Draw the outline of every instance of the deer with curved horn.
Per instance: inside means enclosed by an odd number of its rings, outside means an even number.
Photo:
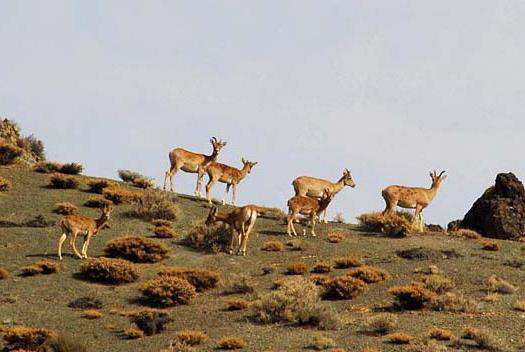
[[[190,173],[197,173],[197,184],[194,192],[196,196],[200,196],[200,190],[203,177],[210,165],[217,160],[220,150],[228,143],[213,137],[209,140],[213,148],[211,155],[207,155],[191,152],[181,148],[176,148],[169,153],[170,165],[169,170],[165,172],[164,187],[166,191],[168,179],[170,183],[170,191],[174,192],[174,183],[173,179],[177,172],[180,170]]]
[[[423,222],[422,211],[424,209],[430,204],[436,195],[442,183],[447,177],[444,170],[438,175],[435,170],[429,173],[432,181],[431,188],[410,187],[394,185],[386,188],[381,192],[386,204],[386,207],[382,214],[387,215],[392,214],[395,210],[396,206],[407,209],[415,209],[414,218],[414,222],[418,223],[418,228],[422,231],[424,226]]]
[[[296,196],[304,196],[313,197],[319,199],[323,197],[324,191],[328,188],[332,194],[333,197],[346,186],[354,188],[355,187],[355,183],[349,170],[345,168],[342,177],[335,183],[327,180],[306,176],[297,177],[292,183]],[[326,207],[323,213],[323,219],[322,221],[326,223]]]

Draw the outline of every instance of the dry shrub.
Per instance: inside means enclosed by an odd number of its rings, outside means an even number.
[[[219,349],[228,350],[232,350],[241,349],[245,347],[246,343],[242,338],[234,336],[228,336],[221,338],[218,343],[218,347]]]
[[[76,180],[72,177],[65,176],[58,174],[53,174],[49,179],[49,186],[50,188],[61,189],[75,189],[77,188],[79,184],[77,180]]]
[[[227,226],[223,224],[218,224],[210,226],[206,226],[202,224],[196,224],[189,232],[182,242],[185,245],[200,251],[211,253],[216,253],[224,251],[228,248],[231,234]]]
[[[311,271],[312,273],[316,273],[320,274],[325,273],[329,273],[331,270],[331,266],[329,263],[323,262],[319,262],[315,264]]]
[[[305,263],[299,262],[295,262],[287,265],[286,272],[284,272],[288,275],[303,275],[307,273],[308,269],[307,265]]]
[[[83,170],[83,166],[81,164],[73,162],[74,163],[70,163],[62,164],[59,171],[60,173],[72,175],[76,175],[80,174]]]
[[[260,269],[262,270],[262,275],[267,275],[273,273],[275,270],[276,269],[272,266],[264,266]]]
[[[348,275],[361,280],[367,283],[375,283],[383,281],[389,279],[390,277],[389,273],[379,268],[364,265],[358,268],[351,270]]]
[[[328,307],[321,305],[318,287],[308,280],[302,277],[294,277],[296,278],[286,280],[279,288],[269,293],[262,296],[251,305],[256,319],[262,323],[276,323],[280,322],[294,324],[315,326],[321,329],[333,329],[337,328],[341,325],[340,316]]]
[[[110,257],[117,257],[140,263],[153,263],[158,262],[164,259],[168,256],[168,249],[161,243],[146,238],[131,236],[127,236],[108,241],[104,250]]]
[[[397,332],[399,333],[393,333],[386,336],[387,341],[393,344],[410,344],[414,339],[414,337],[405,333],[401,332]]]
[[[280,241],[271,240],[273,241],[266,241],[261,248],[262,250],[267,251],[276,252],[281,251],[285,248],[282,242]]]
[[[390,215],[383,215],[379,212],[374,213],[366,213],[357,217],[361,226],[369,231],[378,232],[382,233],[388,236],[397,237],[403,237],[419,232],[412,219],[412,215],[404,212],[397,212]]]
[[[460,293],[448,292],[444,294],[434,298],[431,303],[431,309],[438,311],[459,312],[468,313],[472,313],[476,312],[478,308],[478,304],[475,300],[466,298]]]
[[[213,271],[202,269],[195,269],[183,268],[172,267],[168,268],[165,268],[158,273],[159,276],[163,277],[167,276],[181,278],[186,280],[196,288],[197,292],[200,292],[217,287],[217,286],[220,281],[221,277],[220,273]]]
[[[343,213],[341,212],[337,212],[339,213],[336,213],[332,220],[332,221],[336,223],[343,224],[345,223],[345,219]]]
[[[37,262],[32,265],[21,268],[21,276],[32,276],[40,274],[46,275],[56,273],[60,270],[60,265],[56,262],[44,259]]]
[[[113,202],[107,199],[100,197],[90,197],[84,204],[84,206],[92,208],[103,208],[113,204]]]
[[[26,137],[20,137],[17,142],[18,146],[24,149],[35,157],[36,160],[45,160],[45,147],[43,142],[35,137],[36,136],[32,135],[32,134]]]
[[[145,189],[153,188],[154,187],[154,183],[153,180],[145,177],[139,177],[132,180],[133,187],[134,186],[138,188]]]
[[[441,294],[448,291],[452,290],[455,286],[454,282],[449,278],[445,276],[438,274],[431,274],[433,275],[426,276],[423,280],[424,287],[436,293]]]
[[[10,190],[12,186],[11,182],[8,180],[2,177],[0,177],[0,192],[6,192]]]
[[[442,328],[437,327],[433,327],[429,332],[428,334],[430,338],[441,341],[452,341],[457,340],[455,336],[450,330]]]
[[[124,330],[122,334],[123,338],[132,340],[137,339],[143,338],[144,336],[144,334],[142,330],[135,328],[128,328]]]
[[[484,302],[492,303],[496,302],[500,299],[500,295],[496,293],[492,293],[491,295],[490,293],[481,298],[481,300]]]
[[[4,280],[10,277],[9,273],[6,269],[0,268],[0,280]]]
[[[134,179],[139,178],[145,178],[142,174],[129,170],[127,170],[123,169],[125,170],[118,170],[118,174],[122,181],[127,182],[132,182]]]
[[[344,234],[340,233],[329,233],[327,237],[328,241],[331,243],[340,243],[344,238]]]
[[[62,215],[69,215],[78,214],[79,210],[76,206],[68,202],[64,202],[60,203],[57,203],[53,211],[54,213]]]
[[[10,165],[15,163],[19,157],[23,155],[23,151],[21,148],[11,145],[0,142],[0,165]]]
[[[35,173],[36,172],[43,173],[53,173],[58,172],[59,174],[62,165],[60,163],[49,161],[43,161],[38,163],[37,163],[34,168]]]
[[[102,194],[104,189],[113,184],[109,182],[109,181],[101,179],[96,179],[88,182],[89,189],[88,191],[92,193],[101,194]]]
[[[167,313],[150,309],[146,309],[136,313],[131,317],[131,321],[145,334],[149,336],[160,333],[165,330],[165,325],[172,321],[172,320]]]
[[[249,307],[250,303],[249,301],[242,299],[228,299],[230,300],[226,300],[226,306],[227,304],[226,310],[231,311],[243,310]]]
[[[190,346],[194,346],[198,345],[202,343],[208,339],[208,337],[205,333],[201,331],[189,330],[185,330],[178,332],[176,335],[178,341],[182,343]]]
[[[515,310],[523,312],[525,312],[525,300],[519,300],[515,302],[514,306],[513,306]]]
[[[333,339],[323,336],[319,335],[315,335],[317,336],[314,336],[313,340],[307,347],[307,348],[320,351],[335,347],[336,345],[335,341]]]
[[[43,347],[43,351],[48,352],[87,352],[88,350],[83,344],[73,337],[66,337],[62,335],[57,335],[59,336],[54,336],[50,337]]]
[[[497,292],[503,294],[512,294],[516,292],[518,288],[503,279],[498,277],[494,275],[491,275],[485,282],[488,290],[492,292]]]
[[[342,257],[339,257],[334,259],[334,267],[338,269],[343,269],[362,266],[363,264],[359,259],[353,256],[346,256]]]
[[[80,269],[80,274],[86,279],[98,282],[110,284],[118,284],[134,282],[138,279],[140,275],[137,267],[128,261],[119,259],[99,258],[91,258],[81,264]]]
[[[493,241],[484,241],[480,244],[482,244],[482,248],[483,250],[492,251],[499,251],[500,249],[500,247],[498,243]]]
[[[460,230],[449,232],[448,232],[450,235],[459,237],[467,239],[479,239],[483,237],[478,233],[476,231],[468,229],[458,229]]]
[[[153,228],[153,231],[156,237],[159,238],[167,239],[174,238],[178,235],[176,233],[171,227],[163,226],[157,226]]]
[[[81,315],[84,318],[92,320],[101,318],[104,315],[97,310],[91,309],[87,309],[89,310],[84,310]]]
[[[286,242],[286,245],[290,251],[301,251],[305,250],[306,247],[304,243],[299,239],[293,239]]]
[[[383,335],[393,331],[397,328],[398,324],[398,320],[395,315],[391,314],[384,313],[371,317],[365,322],[364,326],[364,330],[371,333]]]
[[[196,296],[196,288],[186,280],[178,277],[165,276],[159,278],[150,280],[143,284],[140,289],[145,299],[151,304],[155,306],[166,307],[187,304]]]
[[[135,202],[138,198],[138,194],[127,189],[123,187],[114,185],[116,186],[110,186],[106,188],[102,191],[102,195],[108,200],[112,201],[114,205],[126,204],[131,204]]]
[[[468,327],[463,330],[462,338],[474,341],[479,348],[485,349],[489,351],[499,351],[506,350],[501,341],[500,341],[493,336],[487,331],[472,327]]]
[[[150,222],[156,227],[167,227],[171,228],[173,225],[173,221],[171,221],[163,219],[154,219]]]
[[[57,334],[51,330],[39,328],[21,327],[13,327],[6,330],[3,338],[6,343],[6,351],[26,350],[31,351],[37,350],[40,348],[50,339],[57,336]]]
[[[154,219],[162,219],[171,221],[180,219],[182,215],[182,211],[180,207],[176,202],[175,197],[171,194],[157,190],[146,190],[141,196],[137,198],[136,205],[133,214],[137,217],[147,221],[150,221]]]
[[[311,275],[309,279],[311,279],[309,280],[315,284],[315,285],[325,287],[330,283],[332,279],[328,276],[324,275]],[[274,284],[275,286],[275,281]]]
[[[359,279],[354,278],[350,276],[344,276],[335,278],[330,281],[324,286],[325,290],[322,296],[326,299],[334,300],[347,299],[352,299],[356,297],[367,289],[367,284],[363,281]]]
[[[87,296],[85,297],[81,297],[72,301],[68,304],[68,307],[76,309],[83,309],[88,310],[101,309],[103,306],[102,302],[98,299],[93,297]]]
[[[254,284],[248,276],[244,274],[234,275],[230,276],[225,286],[224,291],[225,294],[246,294],[253,293],[255,290]]]
[[[389,293],[394,296],[396,300],[396,304],[403,309],[414,310],[420,309],[424,307],[433,301],[436,297],[435,293],[423,287],[418,285],[412,284],[413,285],[401,286],[395,286],[389,289]]]

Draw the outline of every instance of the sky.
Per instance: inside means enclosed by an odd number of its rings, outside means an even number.
[[[160,186],[169,163],[168,152],[177,147],[207,154],[211,152],[210,137],[216,136],[229,142],[218,157],[221,162],[240,168],[242,157],[259,163],[237,189],[239,204],[256,203],[285,209],[287,199],[293,195],[292,180],[301,174],[337,181],[345,167],[351,170],[357,188],[343,188],[330,206],[329,215],[342,212],[347,221],[354,222],[356,215],[385,208],[380,190],[391,184],[429,187],[429,170],[446,170],[449,176],[424,214],[426,222],[446,225],[448,221],[461,218],[499,173],[511,171],[524,180],[523,150],[525,131],[525,40],[525,1],[342,1],[93,1],[4,1],[0,2],[0,116],[16,120],[26,134],[33,133],[45,142],[48,160],[83,162],[86,174],[116,178],[117,169],[133,169],[153,178]],[[177,192],[193,193],[196,175],[182,172],[174,178]],[[214,186],[214,196],[222,198],[224,184]]]

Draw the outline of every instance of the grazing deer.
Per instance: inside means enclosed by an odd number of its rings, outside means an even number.
[[[241,207],[235,209],[229,213],[219,215],[217,206],[212,207],[206,220],[205,224],[209,226],[216,222],[222,222],[229,225],[231,232],[231,239],[229,253],[233,255],[234,243],[235,239],[237,239],[237,246],[238,244],[237,254],[246,255],[246,249],[249,235],[256,221],[257,217],[261,211],[259,207],[254,205],[249,205]],[[234,236],[236,232],[238,236]]]
[[[236,195],[236,190],[237,186],[251,171],[251,169],[259,162],[251,162],[242,158],[243,168],[239,169],[217,162],[212,163],[207,170],[209,180],[206,186],[206,197],[211,205],[211,188],[215,182],[226,183],[226,189],[222,204],[224,204],[231,186],[232,188],[232,204],[235,205]]]
[[[78,215],[68,215],[63,217],[58,224],[62,230],[63,233],[59,240],[58,249],[58,256],[61,261],[62,259],[62,246],[68,235],[70,236],[70,243],[76,255],[81,259],[88,258],[87,253],[91,238],[96,235],[102,228],[109,227],[108,223],[110,215],[113,209],[111,206],[107,206],[101,209],[101,214],[99,218],[95,219]],[[84,240],[81,253],[78,252],[75,243],[78,235],[84,236]]]
[[[288,200],[289,213],[287,219],[287,233],[291,238],[291,230],[297,236],[293,223],[297,215],[300,214],[310,217],[311,234],[314,238],[316,236],[315,229],[316,217],[318,216],[326,209],[333,198],[334,194],[328,187],[325,188],[321,199],[304,196],[295,196]],[[306,236],[306,229],[304,229],[303,236]]]
[[[346,186],[355,187],[354,181],[349,170],[345,168],[342,176],[337,182],[333,183],[327,180],[304,176],[297,177],[292,183],[296,196],[305,196],[317,198],[322,198],[324,190],[328,188],[333,195],[334,196]],[[326,208],[323,214],[323,219],[322,221],[326,223]]]
[[[169,153],[170,165],[169,170],[165,172],[164,187],[165,191],[167,187],[168,177],[170,182],[170,191],[174,192],[174,183],[173,179],[176,173],[180,170],[190,173],[198,173],[197,182],[195,192],[194,192],[196,196],[200,196],[200,191],[202,179],[209,166],[216,161],[220,150],[228,143],[218,139],[215,137],[209,140],[213,147],[213,151],[211,155],[207,155],[191,152],[181,148],[176,148]]]
[[[443,171],[438,175],[435,170],[429,173],[433,183],[429,189],[416,187],[408,187],[395,185],[385,188],[382,192],[382,196],[386,203],[386,207],[382,214],[385,215],[392,214],[395,210],[396,206],[407,209],[415,209],[414,218],[414,222],[418,223],[418,227],[422,232],[424,224],[423,226],[422,210],[426,208],[429,205],[436,195],[442,183],[448,176],[444,175],[445,171]]]

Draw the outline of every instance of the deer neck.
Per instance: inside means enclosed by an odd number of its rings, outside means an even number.
[[[103,214],[99,217],[99,218],[95,220],[96,227],[96,231],[94,232],[97,232],[106,225],[109,220],[109,218]]]
[[[215,162],[217,159],[218,155],[218,151],[214,148],[211,154],[207,156],[205,155],[206,162],[204,163],[210,164],[208,163]]]
[[[323,198],[319,200],[319,208],[317,212],[319,214],[325,210],[328,206],[331,200],[332,199],[325,198]]]
[[[430,188],[427,191],[427,196],[429,200],[429,201],[433,200],[433,199],[436,195],[438,191],[440,186],[437,184],[432,184]]]
[[[237,182],[241,181],[243,179],[247,176],[249,169],[250,168],[246,165],[240,170],[239,171],[237,177]]]
[[[332,183],[332,191],[334,194],[337,193],[342,190],[345,185],[344,182],[345,177],[344,176],[340,178],[336,183]]]

